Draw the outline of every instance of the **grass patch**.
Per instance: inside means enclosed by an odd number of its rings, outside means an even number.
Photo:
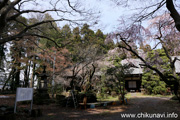
[[[105,97],[107,98],[96,97],[99,98],[96,100],[101,101],[118,101],[118,96],[114,97],[110,96]]]
[[[125,98],[130,99],[134,97],[166,97],[170,98],[174,96],[172,95],[149,95],[138,92],[133,94],[131,93],[127,93],[125,96]],[[97,97],[97,100],[100,101],[119,101],[118,96],[113,97],[109,95],[110,96],[105,96],[107,97],[103,98],[100,96]]]
[[[125,96],[125,98],[130,99],[132,97],[131,94],[127,93]]]
[[[170,98],[174,96],[172,95],[159,95],[161,94],[156,95],[152,94],[153,95],[149,95],[141,93],[136,93],[132,96],[132,93],[128,93],[127,95],[126,93],[126,98],[128,98],[128,99],[133,97],[133,96],[140,97],[166,97]]]
[[[161,95],[157,94],[159,95],[151,95],[149,96],[158,97],[169,97],[169,98],[174,96],[172,95]]]

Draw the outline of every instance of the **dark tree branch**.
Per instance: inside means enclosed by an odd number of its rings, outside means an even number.
[[[96,68],[93,63],[92,66],[93,67],[92,74],[90,71],[90,83],[94,75]]]
[[[174,77],[176,76],[175,68],[176,56],[173,61],[172,58],[169,53],[166,47],[167,47],[162,39],[163,34],[162,36],[162,30],[161,29],[163,26],[163,24],[158,24],[158,28],[159,30],[160,36],[156,38],[160,41],[160,42],[165,53],[167,58],[169,59],[170,65],[171,68],[173,73]],[[177,81],[177,78],[176,79]]]
[[[120,34],[116,34],[120,36],[121,41],[127,45],[127,47],[123,46],[122,47],[119,43],[118,47],[121,48],[125,49],[131,52],[144,63],[144,67],[145,66],[156,72],[161,78],[161,80],[162,78],[164,82],[169,83],[168,79],[162,74],[164,73],[162,73],[156,68],[147,63],[142,57],[138,55],[139,54],[135,52],[137,51],[134,51],[130,45],[126,42],[126,39],[122,38]]]
[[[155,45],[154,49],[153,47],[152,50],[156,49],[159,44],[161,44],[161,42],[159,42]]]
[[[69,7],[73,10],[77,12],[81,12],[77,10],[71,5],[70,0],[67,0]]]
[[[34,34],[27,33],[26,36],[35,36],[40,38],[44,38],[54,43],[58,48],[63,48],[57,44],[54,40],[48,37],[42,35]]]
[[[173,0],[166,0],[166,6],[167,8],[170,12],[171,17],[174,19],[175,25],[178,31],[180,31],[180,16],[175,7],[174,8]]]
[[[165,5],[166,1],[165,3],[165,0],[162,0],[162,1],[158,3],[147,7],[143,9],[140,13],[141,13],[149,8],[156,6],[157,6],[156,9],[155,9],[151,12],[147,13],[149,14],[142,15],[139,17],[138,18],[136,21],[137,22],[141,22],[141,21],[146,19],[150,16],[151,16],[157,12],[161,7]]]
[[[9,11],[13,8],[15,8],[13,7],[21,1],[22,0],[16,0],[13,2],[11,2],[1,14],[1,15],[5,15],[6,16]]]
[[[5,5],[6,7],[6,3],[7,4],[9,0],[3,0],[1,4],[0,2],[0,11]]]
[[[3,44],[10,41],[14,40],[18,40],[24,36],[26,36],[26,34],[25,33],[29,30],[42,24],[55,22],[58,21],[68,21],[76,23],[75,22],[75,21],[67,19],[61,18],[62,19],[53,20],[49,20],[38,22],[34,24],[28,26],[20,32],[18,34],[11,36],[10,36],[6,38],[0,38],[0,44]]]
[[[42,11],[34,10],[28,10],[20,11],[16,9],[15,9],[18,13],[14,15],[7,18],[7,21],[10,21],[15,19],[21,15],[25,13],[42,13],[53,12],[51,11],[56,12],[60,12],[65,13],[69,11],[57,10],[58,9],[47,10]]]
[[[35,10],[31,9],[25,10],[21,7],[25,7],[22,5],[26,5],[33,2],[35,6],[39,4],[38,3],[36,0],[12,0],[14,1],[6,0],[2,0],[2,2],[0,2],[0,44],[3,44],[10,41],[15,40],[20,40],[23,36],[27,36],[24,34],[27,33],[32,29],[39,26],[39,25],[47,23],[52,23],[58,21],[64,21],[75,24],[78,24],[78,21],[84,21],[91,20],[88,18],[94,14],[90,11],[85,11],[85,9],[78,10],[77,7],[78,4],[76,2],[73,6],[72,3],[70,0],[60,1],[62,0],[56,0],[54,4],[53,2],[55,1],[49,1],[49,4],[50,2],[52,8],[51,8],[44,10]],[[23,14],[34,13],[39,13],[41,14],[48,13],[50,12],[54,12],[61,18],[54,20],[49,20],[38,22],[32,25],[28,25],[28,24],[24,22],[19,19]],[[7,29],[5,28],[12,23],[15,24],[19,24],[19,23],[25,27],[20,31],[11,31],[11,29]],[[63,9],[59,8],[57,8],[59,4],[61,4],[62,1],[62,6],[64,5],[64,7]],[[80,17],[79,18],[75,17],[71,18],[71,16],[75,16],[76,15],[80,15]],[[66,18],[66,14],[69,19],[64,18],[65,16]],[[66,5],[63,4],[64,3],[66,3]]]
[[[162,47],[164,50],[166,55],[170,62],[171,64],[172,62],[172,60],[168,52],[168,51],[164,45],[164,43],[162,39],[161,38],[157,38],[160,40]]]
[[[7,23],[7,15],[10,11],[11,10],[13,9],[11,8],[15,8],[13,7],[21,1],[22,0],[15,0],[15,1],[8,4],[6,3],[10,1],[9,0],[7,2],[6,0],[3,2],[5,3],[0,5],[2,8],[0,9],[4,8],[4,10],[2,11],[0,11],[0,36],[3,31]]]

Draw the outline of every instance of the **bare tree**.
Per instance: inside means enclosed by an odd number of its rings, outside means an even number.
[[[145,20],[154,18],[155,17],[161,14],[165,11],[168,10],[175,23],[175,25],[178,31],[180,31],[180,16],[177,10],[178,9],[178,5],[175,7],[176,4],[178,4],[178,1],[170,0],[163,0],[149,1],[145,1],[139,0],[135,1],[131,0],[111,0],[113,1],[119,6],[127,7],[131,8],[132,7],[131,11],[133,12],[133,10],[137,10],[137,12],[133,15],[132,20],[133,18],[134,22],[140,22],[140,23]],[[135,7],[134,3],[138,5]]]
[[[126,26],[124,30],[119,30],[117,33],[111,34],[111,38],[112,37],[117,40],[118,46],[119,47],[131,52],[132,53],[144,63],[140,65],[155,71],[160,77],[162,81],[163,80],[167,85],[173,85],[175,94],[178,98],[180,102],[180,80],[176,73],[175,67],[175,63],[178,61],[180,61],[178,58],[179,57],[171,57],[175,52],[180,51],[179,48],[179,46],[172,45],[170,41],[174,42],[174,44],[179,44],[179,32],[173,28],[174,24],[173,25],[172,20],[169,20],[169,17],[164,17],[164,15],[161,16],[156,18],[157,19],[152,20],[153,24],[151,27],[154,29],[154,30],[151,30],[152,31],[146,29],[141,26],[134,24],[130,26]],[[141,43],[144,41],[145,42],[148,40],[146,39],[158,40],[158,41],[155,45],[154,49],[160,44],[165,52],[166,55],[169,60],[169,63],[165,63],[170,65],[170,69],[168,71],[172,73],[170,74],[166,74],[165,70],[156,66],[153,65],[159,63],[152,63],[152,61],[149,61],[142,56],[136,51],[134,50],[132,44],[131,46],[131,41],[133,41]],[[122,42],[125,44],[120,44],[120,42]],[[146,34],[144,38],[143,35],[143,34]],[[155,32],[153,31],[156,30],[157,32],[153,33]],[[159,58],[159,56],[155,56],[158,58]]]
[[[77,24],[78,22],[86,20],[92,20],[92,15],[94,14],[91,10],[87,10],[87,11],[83,8],[82,7],[78,1],[78,0],[72,2],[71,0],[48,0],[45,2],[41,0],[12,0],[14,1],[6,0],[1,0],[0,3],[0,44],[6,43],[6,42],[14,40],[19,40],[25,36],[35,36],[45,38],[51,40],[51,39],[46,36],[45,36],[35,33],[30,32],[35,29],[40,32],[42,31],[38,29],[38,26],[47,23],[59,22],[64,21]],[[38,21],[32,24],[30,24],[22,20],[23,19],[21,18],[33,13],[34,14],[43,14],[47,13],[51,14],[56,15],[56,19],[52,20],[46,20]],[[12,32],[9,26],[13,26],[14,24],[18,24],[22,25],[22,29],[18,32],[14,31]],[[39,6],[45,6],[46,9],[44,9]]]

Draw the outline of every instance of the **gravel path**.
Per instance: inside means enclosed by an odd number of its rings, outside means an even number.
[[[126,120],[152,120],[180,120],[180,105],[177,101],[173,101],[168,98],[156,97],[137,97],[135,92],[133,95],[132,93],[132,100],[131,98],[128,105],[113,106],[106,108],[99,108],[83,110],[77,109],[78,110],[64,108],[64,110],[59,110],[54,108],[50,109],[53,111],[48,110],[43,117],[37,119],[47,120],[51,119],[52,120],[121,120],[119,119]],[[127,117],[122,118],[124,117],[121,116],[125,114],[129,114],[134,115],[136,116]],[[166,117],[168,116],[169,118]]]
[[[178,101],[170,101],[169,98],[151,97],[136,97],[132,99],[131,100],[131,106],[126,110],[120,113],[115,114],[113,118],[113,120],[119,120],[121,117],[124,120],[128,119],[139,120],[173,120],[173,119],[180,120],[180,103],[179,105]],[[131,117],[127,117],[123,118],[122,116],[124,114],[130,114],[134,115]],[[107,120],[111,120],[111,118],[107,118]],[[178,116],[179,114],[179,118]],[[135,118],[134,116],[135,115]]]
[[[33,105],[33,108],[40,108],[42,111],[43,116],[35,118],[26,118],[29,120],[122,120],[172,120],[180,120],[180,102],[179,104],[178,101],[173,101],[168,98],[164,97],[145,97],[139,96],[135,93],[131,93],[132,98],[128,101],[128,105],[120,105],[104,107],[99,107],[92,109],[85,109],[87,110],[82,109],[64,108],[60,107],[55,104],[45,105],[41,106]],[[4,97],[0,99],[0,105],[7,105],[14,106],[14,98],[5,99]],[[126,114],[127,115],[132,115],[128,117],[124,117],[122,116]],[[29,108],[29,104],[28,106],[25,106],[25,108]],[[168,116],[169,114],[169,118],[165,118]],[[179,116],[178,118],[176,118],[178,114]],[[20,105],[17,106],[20,107]],[[159,119],[158,117],[159,114]],[[151,117],[153,118],[148,118]]]

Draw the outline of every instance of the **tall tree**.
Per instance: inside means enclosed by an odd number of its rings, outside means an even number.
[[[157,32],[151,31],[152,33],[150,36],[149,30],[143,29],[145,31],[142,31],[142,26],[132,25],[130,27],[126,27],[123,31],[121,31],[118,33],[114,34],[114,36],[117,40],[118,42],[120,41],[124,43],[126,45],[124,46],[120,45],[122,44],[118,44],[118,47],[121,48],[125,49],[131,52],[144,63],[140,65],[146,67],[154,71],[160,76],[161,80],[165,82],[168,85],[174,85],[174,91],[180,102],[180,80],[176,73],[175,66],[176,61],[178,61],[180,60],[176,57],[171,57],[172,54],[166,49],[169,47],[171,48],[173,46],[168,46],[167,41],[172,39],[176,39],[177,41],[177,37],[175,36],[178,36],[179,32],[175,31],[177,30],[172,29],[173,24],[167,24],[170,23],[169,19],[168,19],[162,18],[164,19],[160,19],[157,25]],[[159,67],[153,65],[152,62],[152,61],[145,60],[142,56],[135,51],[129,42],[130,40],[139,41],[140,41],[141,44],[143,40],[147,40],[147,38],[140,37],[146,33],[148,38],[150,37],[151,35],[150,39],[156,40],[155,39],[159,41],[155,46],[155,48],[160,44],[161,44],[167,58],[168,58],[168,62],[165,64],[168,64],[170,66],[170,70],[171,74],[166,74],[166,72],[161,71],[164,70],[162,66],[161,70]],[[159,55],[157,55],[156,58],[159,58]],[[169,32],[170,31],[172,32]]]
[[[110,61],[114,62],[113,63],[113,65],[108,67],[106,70],[106,74],[107,78],[106,82],[107,86],[111,86],[111,89],[117,92],[117,94],[119,94],[123,104],[124,102],[125,104],[125,93],[126,95],[125,90],[125,79],[126,75],[131,74],[131,71],[128,65],[126,64],[122,65],[121,62],[121,58],[117,56],[116,57],[116,58]],[[112,76],[110,77],[109,78],[108,80],[108,75],[109,76]]]
[[[41,25],[47,23],[66,21],[72,23],[78,23],[78,21],[92,20],[92,15],[93,15],[91,10],[86,10],[81,6],[80,5],[78,1],[74,1],[72,2],[69,0],[61,1],[63,0],[47,1],[41,1],[28,0],[30,1],[24,0],[16,0],[12,1],[8,0],[1,0],[0,3],[0,37],[0,44],[6,43],[6,42],[14,40],[20,40],[22,37],[27,36],[36,36],[49,39],[48,38],[47,36],[41,36],[40,34],[34,33],[33,34],[29,31],[36,29],[38,29],[39,25]],[[18,19],[22,16],[32,14],[30,13],[41,14],[48,13],[55,14],[57,15],[57,19],[51,20],[43,20],[36,22],[32,24],[28,24]],[[13,24],[11,23],[20,24],[25,27],[24,28],[14,34],[10,34],[12,30],[8,29],[8,28],[10,24]],[[46,7],[46,9],[42,9],[41,5],[42,6],[44,6],[48,3],[50,3]],[[16,11],[13,13],[12,15],[12,11]],[[26,8],[24,7],[28,8],[29,9],[24,9]],[[27,7],[25,6],[29,6],[30,7]],[[42,30],[38,31],[41,32],[41,31]]]
[[[92,86],[92,79],[93,79],[96,68],[95,61],[98,59],[102,58],[103,55],[111,48],[112,48],[113,44],[109,45],[110,44],[105,44],[105,37],[106,37],[101,30],[99,30],[95,33],[90,27],[88,24],[85,24],[81,27],[83,28],[78,27],[74,28],[71,32],[71,30],[66,24],[61,30],[63,34],[64,35],[62,35],[64,39],[62,39],[68,43],[70,43],[66,45],[66,47],[69,51],[71,56],[71,75],[68,77],[71,78],[71,87],[76,86],[81,86],[81,87],[87,83],[89,83],[89,86]],[[67,36],[69,37],[64,37]],[[80,80],[79,78],[80,76]]]
[[[166,94],[167,92],[167,87],[172,87],[170,88],[174,89],[173,86],[167,86],[164,81],[161,80],[157,74],[153,74],[155,73],[151,70],[147,68],[145,68],[144,71],[144,73],[142,77],[142,84],[144,87],[146,91],[146,93],[151,94]],[[151,61],[151,64],[160,70],[162,73],[167,74],[167,76],[171,74],[172,73],[170,67],[169,63],[168,65],[167,62],[168,64],[168,59],[166,55],[164,50],[162,49],[158,49],[156,50],[148,51],[148,54],[146,58],[147,61]],[[157,57],[158,56],[160,57]]]

